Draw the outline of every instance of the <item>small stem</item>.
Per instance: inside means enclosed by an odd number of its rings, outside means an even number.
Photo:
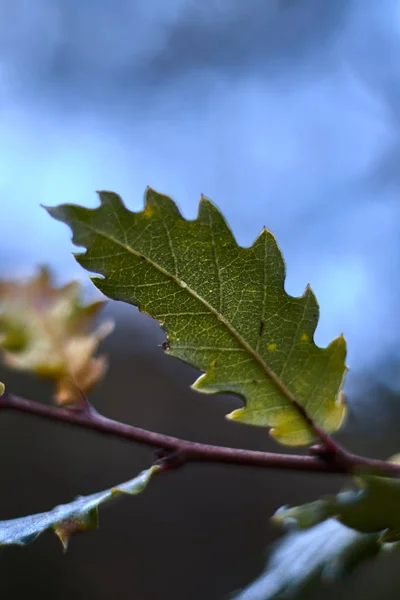
[[[79,402],[66,406],[67,410],[73,411],[73,412],[88,413],[94,414],[98,412],[96,410],[93,406],[89,401],[86,395],[77,387],[77,393],[79,394],[80,398]]]
[[[312,428],[315,433],[320,441],[322,446],[324,450],[324,455],[339,456],[343,458],[346,454],[345,450],[328,434],[317,425],[313,421]]]
[[[0,409],[5,409],[23,412],[48,420],[61,422],[99,432],[103,434],[165,450],[165,458],[173,457],[174,467],[187,462],[208,462],[300,471],[307,472],[351,474],[359,467],[368,468],[383,475],[400,476],[400,464],[393,463],[354,455],[341,450],[339,454],[326,453],[325,456],[308,456],[256,451],[217,446],[184,440],[174,437],[150,431],[116,421],[103,416],[95,411],[82,410],[77,412],[67,408],[58,408],[18,397],[5,392],[0,398]]]
[[[331,457],[335,456],[338,458],[340,457],[342,461],[346,461],[348,456],[347,452],[325,431],[318,425],[314,421],[305,408],[297,400],[293,398],[292,403],[295,407],[315,436],[319,440],[322,450],[319,454],[320,456],[324,455],[326,457],[331,456]]]

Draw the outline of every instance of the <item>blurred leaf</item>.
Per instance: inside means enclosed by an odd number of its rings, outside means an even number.
[[[105,356],[93,357],[99,343],[112,329],[111,322],[104,322],[95,330],[91,331],[93,322],[106,302],[97,302],[85,305],[80,301],[81,291],[80,285],[76,282],[57,288],[52,286],[49,272],[45,269],[41,269],[37,276],[29,279],[25,282],[7,281],[0,282],[0,349],[2,349],[5,364],[14,369],[31,372],[55,381],[57,386],[55,397],[58,404],[77,403],[103,376],[107,367]]]
[[[74,244],[88,249],[75,257],[86,270],[102,274],[105,278],[93,277],[94,284],[110,298],[132,303],[159,321],[167,333],[166,352],[206,372],[193,384],[196,389],[206,393],[228,392],[240,395],[246,402],[246,407],[232,412],[229,417],[249,424],[272,427],[271,433],[283,443],[294,445],[308,444],[314,436],[296,401],[304,407],[317,424],[331,432],[340,427],[346,409],[339,391],[344,374],[346,346],[343,337],[336,338],[325,350],[316,346],[313,337],[319,314],[318,304],[308,285],[302,297],[294,298],[284,292],[285,268],[281,253],[272,234],[265,229],[249,249],[238,245],[218,209],[204,197],[200,201],[198,218],[192,222],[184,219],[171,199],[148,188],[146,193],[145,210],[134,214],[125,208],[118,195],[108,192],[100,192],[101,206],[93,210],[71,205],[49,208],[49,214],[72,227]]]
[[[58,506],[47,512],[10,520],[0,521],[0,546],[15,545],[26,545],[32,542],[42,533],[47,530],[53,530],[60,539],[66,550],[70,537],[75,533],[98,527],[98,507],[121,494],[135,495],[144,490],[151,476],[159,470],[158,466],[154,466],[142,472],[134,479],[104,491],[87,496],[80,497],[68,504]]]
[[[306,531],[292,532],[283,537],[277,544],[268,562],[265,572],[247,588],[236,596],[234,600],[267,600],[289,598],[309,597],[307,592],[319,582],[326,583],[344,576],[352,571],[362,562],[377,555],[382,550],[389,549],[392,545],[382,544],[379,540],[379,534],[365,534],[359,533],[342,525],[332,518]]]
[[[315,502],[291,508],[283,507],[273,517],[274,521],[286,525],[294,525],[299,528],[307,528],[329,518],[333,517],[348,527],[364,533],[381,533],[381,541],[392,542],[400,540],[400,480],[395,478],[364,475],[356,479],[358,489],[354,491],[344,491],[335,496],[327,496]]]

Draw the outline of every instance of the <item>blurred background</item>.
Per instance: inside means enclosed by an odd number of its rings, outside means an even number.
[[[51,220],[40,206],[69,202],[96,206],[96,188],[120,192],[129,208],[140,211],[146,185],[174,197],[186,218],[195,218],[200,193],[212,198],[223,212],[242,246],[250,244],[264,225],[276,235],[288,265],[287,292],[299,296],[310,282],[322,307],[316,342],[323,346],[343,331],[348,342],[350,371],[346,383],[350,414],[340,440],[353,450],[384,458],[399,450],[400,396],[399,387],[400,215],[398,162],[400,151],[400,1],[394,0],[111,0],[0,0],[0,278],[32,275],[39,264],[50,265],[59,284],[76,277],[86,282],[88,296],[96,295],[73,257],[68,228]],[[255,578],[264,567],[267,545],[280,534],[269,525],[269,517],[281,504],[304,502],[339,488],[342,479],[196,464],[154,481],[142,495],[101,511],[101,530],[74,538],[65,557],[56,538],[46,534],[27,549],[10,548],[0,553],[0,595],[5,598],[39,597],[46,599],[131,597],[140,600],[222,600]],[[118,321],[115,333],[103,346],[111,361],[108,377],[91,398],[98,409],[113,418],[189,439],[255,449],[277,449],[263,431],[224,421],[224,415],[240,405],[238,398],[202,396],[188,389],[198,372],[164,355],[159,345],[164,338],[157,325],[129,306],[113,304],[106,311]],[[153,460],[152,451],[20,415],[5,414],[0,416],[1,471],[0,519],[36,512],[129,479]],[[328,591],[334,597],[399,598],[398,556],[361,568],[351,580]],[[0,368],[0,376],[11,392],[47,402],[50,387]]]

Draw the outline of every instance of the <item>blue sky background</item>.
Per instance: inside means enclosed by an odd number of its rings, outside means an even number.
[[[398,167],[400,144],[400,68],[400,2],[393,0],[245,0],[147,0],[12,0],[0,0],[0,205],[1,209],[0,276],[30,274],[37,263],[47,263],[56,270],[60,282],[72,276],[86,277],[72,258],[69,230],[50,219],[39,206],[68,202],[96,205],[95,189],[109,189],[119,192],[132,210],[140,210],[147,184],[174,197],[186,217],[194,217],[201,192],[221,207],[240,244],[249,245],[264,225],[276,235],[288,265],[287,292],[298,296],[310,281],[322,308],[316,340],[322,345],[343,331],[349,343],[349,364],[354,368],[374,368],[388,357],[399,358],[400,171]]]

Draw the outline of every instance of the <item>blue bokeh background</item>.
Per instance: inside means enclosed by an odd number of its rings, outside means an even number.
[[[400,5],[395,0],[337,0],[328,3],[317,0],[241,0],[197,2],[186,0],[119,1],[3,0],[0,4],[0,189],[4,234],[0,240],[1,270],[8,273],[30,272],[38,261],[52,264],[64,278],[81,273],[69,254],[71,247],[67,231],[51,221],[38,205],[71,202],[96,205],[95,189],[118,190],[130,208],[140,210],[146,184],[175,197],[185,216],[194,217],[200,192],[212,198],[224,212],[240,243],[249,245],[264,223],[277,237],[288,263],[288,292],[298,295],[310,281],[323,308],[316,340],[323,345],[343,330],[349,342],[349,364],[373,364],[387,352],[398,353],[396,316],[399,294],[399,216],[397,158],[399,146],[398,97],[398,53],[400,49]]]
[[[60,283],[74,277],[88,279],[71,256],[72,246],[66,227],[52,220],[40,206],[69,202],[96,206],[95,190],[106,189],[120,193],[131,210],[141,210],[146,185],[174,197],[186,218],[194,218],[201,192],[220,206],[241,245],[249,245],[264,225],[276,235],[287,263],[287,292],[299,296],[310,282],[321,305],[321,317],[315,340],[323,346],[343,331],[348,342],[350,410],[354,423],[362,423],[365,446],[373,442],[372,426],[385,422],[380,393],[364,393],[370,379],[392,394],[398,394],[400,267],[400,107],[400,0],[34,0],[0,0],[0,277],[31,275],[39,263],[52,266]],[[129,570],[97,582],[71,563],[57,562],[61,590],[35,579],[35,591],[44,598],[63,598],[69,589],[62,578],[69,567],[76,576],[83,597],[110,598],[118,578],[120,593],[126,593]],[[134,338],[138,379],[151,368],[139,362],[146,334],[137,312],[119,307],[122,325],[112,351],[125,349],[114,372],[111,368],[108,392],[133,369],[126,356],[126,343]],[[236,522],[258,560],[249,555],[247,570],[235,585],[246,583],[261,567],[265,536],[259,534],[257,549],[253,543],[262,519],[286,499],[279,498],[269,511],[252,499],[253,523]],[[203,546],[218,545],[226,535],[223,556],[234,547],[225,530],[207,540],[201,537],[214,518],[223,524],[224,502],[213,499],[198,524],[198,550],[204,563]],[[170,597],[189,599],[222,598],[220,590],[232,590],[233,578],[242,563],[237,554],[238,568],[226,562],[226,580],[220,579],[215,594],[207,580],[188,595],[186,586],[174,583]],[[72,470],[54,497],[55,504],[78,492],[75,484],[88,481],[87,493],[115,483],[113,479],[87,479],[82,467],[80,472]],[[150,406],[134,417],[158,428],[197,439],[198,431],[177,431],[167,408],[157,419]],[[169,368],[174,377],[178,368],[160,360],[154,380],[172,396],[183,395],[195,375],[186,370],[180,391],[162,379]],[[156,582],[144,568],[138,597],[152,600],[160,597]],[[13,517],[33,508],[19,496],[0,508]],[[24,440],[34,440],[41,460],[50,455],[36,430]],[[132,475],[129,460],[120,472],[104,449],[111,471],[126,479]],[[304,500],[295,478],[278,488]],[[180,510],[182,544],[195,535]],[[225,429],[226,443],[245,445],[237,430]],[[24,598],[25,588],[9,586],[1,592]],[[155,324],[148,337],[155,346],[161,339]],[[202,399],[189,410],[201,411],[209,401]],[[176,490],[170,490],[170,511],[176,504]],[[172,571],[165,555],[165,582]],[[92,567],[96,576],[105,569],[97,562]],[[151,384],[148,380],[140,382],[144,395]],[[219,560],[209,550],[209,567]],[[81,456],[94,457],[84,444]],[[264,448],[259,432],[254,447]],[[19,570],[19,556],[8,567]],[[7,485],[12,486],[13,474],[8,474]],[[359,593],[370,592],[366,583]],[[54,434],[53,444],[63,442]]]

